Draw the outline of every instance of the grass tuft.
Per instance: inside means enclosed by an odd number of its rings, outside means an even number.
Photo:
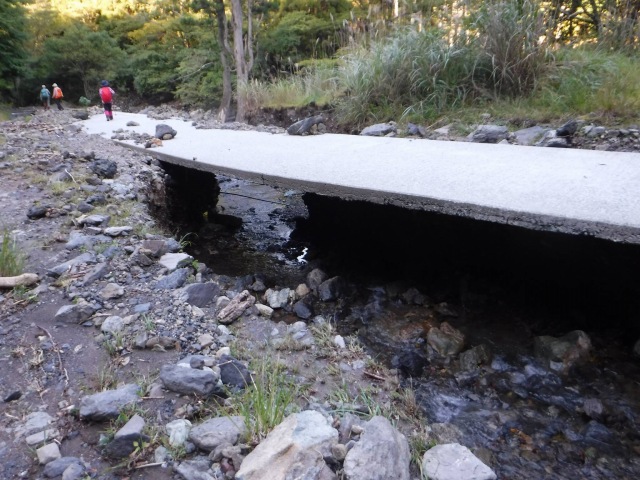
[[[7,277],[19,275],[23,272],[26,260],[26,258],[17,244],[17,240],[8,229],[4,229],[2,235],[2,242],[0,248],[0,276]]]

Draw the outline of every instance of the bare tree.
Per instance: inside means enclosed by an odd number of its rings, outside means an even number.
[[[243,25],[244,23],[244,16],[242,0],[231,0],[232,12],[233,40],[233,46],[236,70],[236,84],[237,106],[236,121],[245,121],[247,112],[247,100],[243,92],[248,84],[250,71],[253,67],[254,60],[253,45],[252,13],[253,0],[246,0],[247,22],[247,31],[245,36]]]
[[[231,104],[232,94],[231,68],[229,59],[231,55],[228,40],[227,18],[225,11],[224,0],[214,0],[214,5],[217,21],[218,39],[220,46],[220,58],[223,69],[223,93],[218,114],[220,121],[225,122],[228,118]]]

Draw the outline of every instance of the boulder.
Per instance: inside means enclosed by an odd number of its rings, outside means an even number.
[[[426,451],[422,461],[422,468],[427,477],[432,480],[494,480],[498,477],[491,469],[474,456],[468,448],[456,443],[450,444],[438,445]]]

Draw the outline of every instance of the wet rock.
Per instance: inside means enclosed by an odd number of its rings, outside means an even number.
[[[409,470],[410,458],[409,445],[404,435],[397,431],[385,417],[376,416],[364,424],[364,429],[359,440],[347,454],[344,463],[344,470],[347,478],[351,480],[382,480],[392,478],[399,480],[410,480]]]
[[[117,418],[122,408],[128,405],[137,403],[141,400],[138,395],[139,387],[134,384],[129,384],[115,390],[109,390],[96,394],[83,397],[80,406],[80,417],[85,420],[102,421]]]
[[[584,400],[582,408],[585,414],[589,417],[597,420],[602,418],[604,411],[604,406],[601,400],[596,398],[588,398]]]
[[[173,128],[166,124],[157,124],[155,130],[155,138],[165,140],[172,139],[177,135],[177,131],[173,129]]]
[[[213,371],[209,369],[205,370],[194,369],[189,367],[177,365],[164,365],[160,371],[160,379],[163,383],[166,389],[183,394],[196,394],[202,396],[208,396],[212,394],[222,394],[223,392],[219,376]]]
[[[241,416],[230,416],[228,417],[216,417],[208,420],[201,424],[194,426],[189,433],[189,438],[199,449],[209,452],[221,445],[227,444],[234,445],[246,437],[247,433],[245,422],[245,418]]]
[[[306,278],[306,282],[309,288],[313,291],[317,291],[317,289],[324,281],[328,279],[328,275],[322,270],[316,268],[309,272]]]
[[[314,316],[314,312],[312,302],[306,297],[296,302],[293,306],[293,311],[296,315],[298,317],[302,319],[307,320]]]
[[[17,400],[22,396],[22,392],[19,390],[17,390],[5,396],[3,400],[6,403]]]
[[[490,125],[481,125],[466,137],[471,141],[477,143],[497,143],[507,138],[508,134],[508,129],[506,126]]]
[[[71,116],[79,120],[88,120],[89,116],[89,114],[87,110],[75,110],[71,112]]]
[[[235,476],[236,480],[263,480],[267,471],[271,479],[302,478],[310,480],[335,479],[336,477],[324,461],[324,457],[331,454],[331,446],[337,442],[338,432],[331,426],[331,422],[320,413],[308,410],[290,416],[274,429],[267,436],[252,452],[247,455]]]
[[[117,166],[116,162],[111,160],[105,159],[97,159],[89,165],[89,169],[95,174],[101,178],[111,179],[115,177],[117,173]]]
[[[466,371],[471,371],[476,369],[482,365],[487,365],[491,363],[491,352],[488,346],[484,345],[479,345],[461,353],[459,357],[461,370]]]
[[[559,338],[548,336],[542,336],[534,338],[534,350],[536,357],[544,361],[553,370],[566,372],[578,363],[587,359],[591,350],[591,341],[587,334],[583,331],[579,330],[575,330]]]
[[[432,423],[426,426],[425,439],[428,443],[441,444],[458,443],[464,439],[465,435],[460,428],[450,423]]]
[[[464,335],[458,330],[453,327],[447,322],[443,322],[439,327],[435,327],[430,330],[427,335],[427,342],[431,348],[441,356],[450,356],[458,354],[463,349],[465,341]]]
[[[490,468],[483,463],[467,448],[457,443],[452,444],[438,445],[426,451],[422,461],[422,468],[427,477],[433,480],[494,480],[498,477]]]
[[[365,136],[384,136],[397,133],[397,127],[395,122],[384,123],[376,124],[369,126],[363,129],[360,133],[360,135]]]
[[[575,119],[571,119],[564,124],[556,130],[556,135],[559,137],[571,137],[575,134],[578,129],[579,124]]]
[[[337,299],[340,295],[344,289],[344,282],[342,278],[337,276],[324,281],[318,286],[318,295],[320,299],[325,302],[329,301],[333,301]]]

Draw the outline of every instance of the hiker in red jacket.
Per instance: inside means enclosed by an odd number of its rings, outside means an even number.
[[[108,81],[104,80],[101,83],[101,87],[99,90],[100,97],[104,107],[104,111],[107,121],[113,120],[112,103],[113,99],[114,91],[109,85]]]
[[[52,99],[53,99],[57,106],[58,110],[62,110],[64,109],[61,104],[62,98],[63,98],[63,94],[61,88],[55,83],[54,82],[52,86],[53,88]]]

